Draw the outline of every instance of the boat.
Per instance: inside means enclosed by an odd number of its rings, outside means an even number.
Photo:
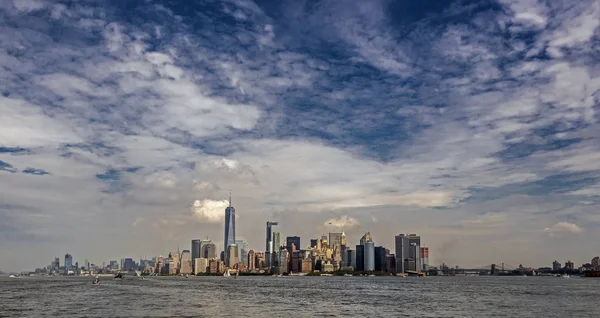
[[[353,275],[354,274],[349,274],[347,273],[342,276],[348,277],[352,277]]]
[[[10,274],[9,278],[19,278],[19,276],[11,275]]]
[[[226,270],[223,275],[223,277],[230,277],[231,275],[229,270]]]
[[[333,274],[329,274],[323,273],[324,274],[320,274],[320,276],[325,276],[326,277],[333,276]]]
[[[369,277],[375,277],[375,275],[371,274],[369,275],[367,276]]]
[[[570,275],[566,274],[561,275],[562,278],[570,278]]]
[[[93,285],[95,285],[99,284],[99,278],[96,276],[93,282]]]

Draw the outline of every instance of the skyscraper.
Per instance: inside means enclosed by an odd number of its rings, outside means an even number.
[[[256,259],[255,252],[252,250],[251,249],[248,253],[247,261],[249,271],[252,271],[256,269]]]
[[[300,250],[300,237],[296,236],[288,236],[286,239],[286,248],[291,255],[293,252],[292,246],[294,246],[295,251],[296,250]]]
[[[342,237],[343,233],[329,233],[329,238],[328,242],[329,244],[329,248],[333,249],[337,246],[338,249],[340,249],[342,244]]]
[[[225,211],[225,221],[224,244],[224,251],[228,251],[228,247],[233,244],[235,244],[235,208],[232,206],[231,193],[230,191],[229,200],[229,205]],[[227,258],[225,261],[227,262]]]
[[[64,262],[65,266],[65,270],[67,270],[67,271],[71,269],[73,265],[73,260],[72,255],[67,253],[66,255],[65,253],[65,260]]]
[[[181,254],[181,263],[180,268],[179,270],[180,274],[189,274],[193,273],[192,268],[192,258],[191,254],[189,250],[183,250]]]
[[[416,271],[420,271],[422,270],[421,265],[420,251],[420,247],[417,243],[412,243],[411,245],[410,243],[409,254],[409,259],[411,259],[414,265],[411,265],[410,271],[411,270]]]
[[[271,255],[274,250],[273,246],[272,237],[272,227],[278,225],[278,222],[268,221],[266,223],[266,238],[265,257],[266,265],[270,267],[271,259]]]
[[[372,237],[370,233],[371,232],[367,232],[360,240],[360,245],[364,245],[364,243],[368,241],[372,241]]]
[[[248,243],[244,240],[236,240],[236,244],[238,247],[238,259],[239,263],[243,263],[247,265],[248,265],[247,261],[249,249],[249,247]]]
[[[226,257],[227,261],[227,266],[230,268],[235,268],[239,261],[237,254],[238,256],[238,248],[236,244],[232,244],[228,246],[228,248]]]
[[[395,245],[396,267],[396,273],[400,274],[405,272],[407,270],[405,267],[405,261],[409,256],[409,238],[403,234],[398,234],[400,235],[395,236]]]
[[[357,271],[364,271],[364,265],[365,261],[364,254],[364,245],[356,245],[355,260],[355,265],[354,270]]]
[[[381,246],[377,246],[379,247],[375,247],[375,252],[374,250],[375,258],[375,271],[386,272],[388,271],[387,266],[387,256],[386,249]]]
[[[216,245],[212,242],[203,240],[203,242],[201,246],[201,257],[204,258],[210,259],[217,258],[218,252],[217,254],[217,249]]]
[[[428,271],[429,269],[429,248],[427,247],[422,247],[420,248],[421,256],[421,262],[422,262],[421,266],[423,271]]]
[[[198,258],[203,257],[201,251],[201,242],[203,242],[199,239],[195,239],[191,241],[191,254],[192,260]]]
[[[375,247],[374,242],[370,241],[366,241],[364,244],[364,270],[367,271],[374,271],[375,269]]]

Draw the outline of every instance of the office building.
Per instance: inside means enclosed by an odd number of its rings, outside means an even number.
[[[203,257],[201,250],[201,246],[202,240],[198,239],[195,239],[191,241],[191,254],[193,261],[194,259]]]
[[[340,249],[342,244],[342,237],[343,233],[329,233],[329,241],[328,239],[329,247],[330,249],[334,249],[336,248]]]
[[[202,258],[212,259],[213,258],[217,258],[218,256],[217,248],[215,244],[211,241],[209,240],[203,240],[201,246],[201,254]]]
[[[232,244],[228,246],[226,258],[227,262],[227,266],[232,269],[236,267],[236,266],[239,262],[238,255],[238,248],[236,244]]]
[[[407,236],[410,244],[416,244],[420,246],[421,246],[421,239],[419,235],[415,234],[410,234]]]
[[[386,256],[386,269],[390,272],[395,274],[396,272],[396,258],[394,254],[392,254]]]
[[[250,271],[254,271],[256,268],[256,256],[254,251],[252,250],[251,249],[248,253],[247,259],[248,269]]]
[[[73,266],[73,258],[71,254],[67,253],[64,258],[65,258],[64,265],[65,263],[65,269],[66,271],[70,270]]]
[[[356,250],[348,249],[347,249],[345,253],[346,255],[345,262],[344,266],[348,266],[354,268],[352,269],[357,270],[356,265]]]
[[[209,260],[206,258],[197,258],[195,259],[194,260],[194,275],[197,275],[201,273],[207,273],[209,270]]]
[[[249,246],[247,242],[244,240],[236,240],[236,244],[238,248],[238,257],[239,263],[243,263],[247,266],[248,265],[247,261],[248,257]]]
[[[411,261],[411,266],[409,269],[413,271],[419,271],[419,273],[422,269],[421,264],[420,254],[421,250],[419,245],[415,243],[411,243],[409,249],[409,258]]]
[[[231,194],[230,192],[229,199],[229,205],[225,211],[225,220],[224,243],[224,251],[227,251],[230,245],[235,245],[236,238],[235,215],[235,209],[232,205]]]
[[[306,258],[302,260],[302,267],[301,272],[304,273],[308,273],[313,271],[313,263],[312,259],[308,258]]]
[[[132,258],[126,258],[124,259],[123,270],[126,271],[131,271],[135,270],[135,263]]]
[[[600,257],[596,256],[597,257],[592,258],[591,262],[591,266],[593,270],[598,270],[600,267]]]
[[[574,263],[570,261],[567,261],[565,264],[564,269],[567,270],[574,270]]]
[[[400,235],[395,236],[395,247],[396,269],[396,273],[405,273],[407,269],[405,267],[405,263],[409,256],[409,241],[408,237],[403,234],[398,234]]]
[[[365,265],[364,249],[365,245],[356,245],[355,267],[355,271],[364,271],[365,269],[364,265]]]
[[[370,241],[366,241],[364,244],[364,271],[374,271],[375,269],[375,247],[374,242]]]
[[[300,237],[298,236],[289,236],[287,237],[286,238],[286,248],[290,254],[294,252],[294,250],[300,250],[301,246],[300,245]]]
[[[179,272],[181,274],[189,274],[193,273],[192,266],[192,259],[191,252],[188,250],[184,250],[181,252],[181,256]]]
[[[271,254],[272,254],[274,250],[273,241],[272,231],[272,227],[278,225],[278,222],[269,221],[267,222],[266,223],[266,237],[265,256],[266,265],[267,267],[271,266],[271,261],[272,257]]]
[[[360,240],[360,245],[364,245],[365,242],[369,241],[373,241],[370,232],[367,232]]]
[[[427,247],[421,247],[420,251],[421,261],[421,269],[424,271],[428,271],[429,269],[429,248]]]
[[[377,246],[379,247],[375,247],[375,252],[374,250],[375,258],[375,271],[383,272],[387,272],[387,256],[386,249],[381,246]]]
[[[552,267],[553,271],[559,271],[561,268],[561,263],[555,260],[552,264]]]

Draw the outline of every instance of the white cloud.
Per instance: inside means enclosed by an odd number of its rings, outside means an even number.
[[[206,199],[204,200],[194,200],[191,207],[191,211],[196,220],[200,222],[215,223],[223,222],[225,214],[224,213],[225,208],[228,206],[229,202],[226,200],[214,200]]]
[[[138,217],[133,221],[132,226],[133,227],[135,227],[145,221],[146,220],[142,217]]]
[[[575,224],[567,222],[558,222],[553,226],[549,228],[544,228],[544,233],[548,234],[551,237],[561,237],[567,234],[578,234],[583,232],[584,230],[582,228]]]
[[[337,218],[332,218],[324,222],[323,225],[327,227],[338,229],[351,229],[356,227],[360,224],[358,220],[356,218],[346,215],[344,215]]]

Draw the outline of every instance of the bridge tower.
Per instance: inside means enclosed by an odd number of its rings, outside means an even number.
[[[495,275],[496,268],[496,264],[491,264],[491,268],[490,275],[493,275],[491,276]]]

